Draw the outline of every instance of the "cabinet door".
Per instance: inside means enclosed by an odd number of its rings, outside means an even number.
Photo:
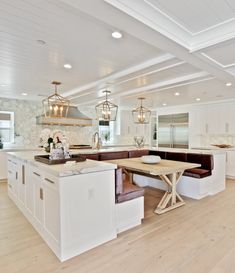
[[[7,173],[7,156],[6,152],[2,151],[0,151],[0,163],[1,161],[0,168],[0,180],[3,179],[7,179],[8,174]]]
[[[228,176],[235,177],[235,151],[227,151],[226,154],[226,175]]]
[[[50,178],[45,177],[43,184],[44,192],[44,203],[45,209],[44,222],[44,226],[45,230],[49,233],[58,241],[59,241],[60,235],[60,227],[59,206],[59,193],[56,187],[56,183],[54,179],[50,177]]]
[[[225,119],[225,133],[231,134],[235,134],[235,118],[234,120],[235,114],[235,109],[234,104],[229,104],[224,106],[224,110],[223,112],[225,116],[224,121]]]
[[[12,192],[14,196],[15,200],[17,200],[18,196],[18,181],[19,177],[18,162],[16,159],[11,159],[11,165],[12,179],[11,184],[12,182]]]
[[[33,215],[34,213],[34,175],[32,170],[28,165],[25,170],[25,206],[28,212]]]
[[[44,197],[44,191],[42,183],[42,176],[37,171],[33,171],[34,187],[34,195],[35,199],[34,208],[34,214],[35,218],[41,226],[42,224],[43,226],[44,210],[44,201],[43,203]]]
[[[26,181],[25,176],[25,164],[19,163],[18,170],[18,198],[20,205],[24,206],[25,204],[25,185]]]

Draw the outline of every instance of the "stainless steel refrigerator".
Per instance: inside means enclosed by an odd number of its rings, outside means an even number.
[[[159,147],[180,148],[188,148],[188,123],[189,117],[188,113],[180,113],[182,114],[163,115],[159,115],[158,118],[158,145]]]

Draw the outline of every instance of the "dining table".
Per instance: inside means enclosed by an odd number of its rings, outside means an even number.
[[[133,178],[133,174],[138,174],[146,176],[150,176],[163,181],[167,185],[167,189],[164,194],[159,203],[154,211],[157,214],[162,214],[182,206],[185,205],[185,201],[182,198],[177,191],[177,186],[180,181],[183,174],[186,169],[190,169],[199,167],[202,165],[195,163],[185,162],[169,160],[161,160],[157,163],[144,163],[141,158],[127,158],[123,159],[117,159],[106,161],[115,164],[120,168],[121,168],[130,175],[133,184],[134,183]]]

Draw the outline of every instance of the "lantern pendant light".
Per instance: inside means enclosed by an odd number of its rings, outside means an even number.
[[[117,114],[118,106],[109,101],[108,100],[108,94],[112,93],[111,92],[107,90],[103,91],[104,94],[105,92],[105,101],[95,106],[97,118],[100,120],[107,121],[115,121],[116,119]]]
[[[143,97],[141,97],[137,99],[141,100],[140,101],[140,106],[133,110],[132,109],[132,114],[134,123],[143,124],[148,124],[150,121],[151,111],[148,109],[144,107],[143,108],[142,102],[145,98]]]
[[[44,112],[45,117],[49,117],[60,118],[67,117],[68,110],[70,102],[66,99],[57,93],[57,86],[61,84],[61,83],[57,81],[53,81],[52,83],[55,87],[55,93],[42,101]]]

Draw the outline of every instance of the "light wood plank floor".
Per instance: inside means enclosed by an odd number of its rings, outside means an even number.
[[[227,180],[227,190],[215,196],[198,201],[186,199],[187,205],[163,215],[155,215],[153,212],[163,192],[148,188],[145,197],[145,219],[142,225],[119,235],[117,239],[105,244],[61,264],[48,247],[7,196],[6,183],[0,183],[0,273],[47,273],[51,272],[62,273],[159,273],[235,273],[235,181]]]

